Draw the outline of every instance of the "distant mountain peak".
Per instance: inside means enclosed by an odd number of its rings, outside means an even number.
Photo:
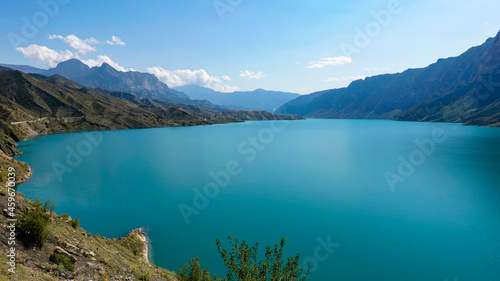
[[[116,69],[109,64],[105,62],[99,66],[95,66],[91,68],[77,59],[72,59],[59,63],[55,69],[54,67],[41,74],[48,76],[52,76],[58,74],[79,84],[93,88],[100,88],[112,91],[117,91],[130,93],[143,98],[162,99],[180,101],[189,101],[188,96],[182,93],[171,91],[167,85],[160,81],[154,74],[137,72],[123,72]]]
[[[116,69],[107,63],[105,62],[99,67],[94,67],[100,71],[104,71],[108,73],[110,73],[116,75],[122,72]],[[126,73],[125,71],[124,73]]]
[[[59,74],[69,79],[74,79],[74,78],[86,75],[90,71],[90,67],[77,59],[71,59],[66,61],[61,62],[54,68],[52,68],[41,74],[43,74],[47,76],[51,76],[57,74]]]
[[[84,68],[89,69],[88,65],[85,64],[81,61],[77,59],[73,58],[66,61],[61,62],[55,67],[63,67],[67,66],[76,67],[80,67]]]
[[[101,68],[108,69],[112,69],[116,70],[116,69],[112,67],[112,66],[105,62],[99,67]]]

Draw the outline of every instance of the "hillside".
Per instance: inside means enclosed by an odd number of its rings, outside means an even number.
[[[194,85],[187,85],[185,86],[177,87],[175,90],[181,91],[187,94],[191,99],[198,100],[207,100],[212,103],[233,109],[250,110],[273,112],[283,104],[300,96],[300,94],[276,91],[270,91],[259,89],[252,91],[238,91],[231,93],[224,93],[212,90],[212,89]]]
[[[482,83],[472,83],[459,90],[440,98],[430,101],[422,103],[411,109],[394,116],[394,120],[405,121],[444,122],[454,122],[465,123],[465,125],[493,126],[500,127],[500,90],[495,88],[490,92]]]
[[[85,87],[59,76],[42,79],[17,71],[0,72],[0,115],[2,119],[9,123],[7,128],[16,127],[27,134],[49,134],[88,130],[105,130],[175,126],[202,125],[221,123],[234,122],[239,120],[224,118],[215,112],[198,110],[204,114],[199,115],[179,107],[175,107],[175,104],[163,105],[147,99],[141,99],[125,93],[126,98],[115,96]]]
[[[436,111],[441,110],[439,98],[449,99],[453,96],[458,100],[467,93],[466,88],[480,81],[481,77],[488,77],[499,67],[500,33],[494,38],[489,38],[484,44],[470,49],[458,57],[439,59],[436,63],[424,68],[407,70],[401,73],[380,75],[355,81],[345,88],[329,90],[302,96],[283,105],[277,112],[284,114],[296,114],[307,117],[318,118],[366,118],[371,119],[378,118],[421,121],[427,120],[437,121],[442,119],[430,116],[440,114]],[[478,117],[484,118],[496,112],[495,107],[488,102],[494,102],[494,99],[489,99],[476,110],[483,112]],[[422,104],[420,109],[416,109],[421,115],[417,116],[409,112],[403,112],[417,106]],[[464,118],[451,118],[455,122],[467,121],[474,116]],[[430,105],[424,102],[437,101]]]

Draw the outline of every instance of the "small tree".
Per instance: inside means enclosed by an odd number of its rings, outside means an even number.
[[[50,221],[50,215],[49,211],[54,211],[54,205],[51,201],[42,202],[37,198],[34,202],[34,207],[27,212],[19,216],[18,227],[18,236],[20,240],[25,246],[29,248],[37,246],[37,247],[41,248],[48,239],[49,235],[47,228]]]
[[[207,269],[203,270],[202,270],[199,262],[199,258],[197,257],[198,258],[193,258],[191,259],[189,264],[185,264],[183,268],[179,268],[178,271],[178,276],[181,281],[221,281],[226,279],[218,279],[216,274],[213,279],[211,278],[209,273]]]
[[[244,241],[240,243],[229,235],[229,241],[232,248],[232,252],[228,253],[227,249],[222,249],[221,241],[216,239],[217,248],[228,270],[226,279],[218,279],[216,274],[213,280],[210,278],[210,274],[207,269],[202,270],[198,258],[191,259],[189,264],[184,265],[184,268],[178,270],[178,276],[180,281],[277,281],[302,281],[306,280],[310,272],[310,265],[305,274],[303,269],[300,268],[299,263],[300,253],[294,257],[290,257],[284,265],[283,258],[283,249],[286,241],[283,237],[280,244],[276,243],[274,248],[267,246],[264,260],[258,261],[258,243],[251,247]]]
[[[310,265],[305,275],[303,269],[300,268],[299,263],[300,254],[296,254],[296,256],[288,258],[286,263],[283,267],[283,250],[286,239],[282,238],[280,244],[276,243],[274,248],[267,246],[264,260],[258,261],[258,243],[251,247],[243,240],[240,245],[237,239],[233,239],[230,235],[228,238],[233,251],[228,254],[227,249],[222,249],[220,240],[216,239],[218,250],[221,255],[228,270],[227,277],[229,281],[305,281],[310,274]]]

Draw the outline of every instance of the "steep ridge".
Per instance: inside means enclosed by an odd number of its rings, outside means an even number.
[[[436,63],[424,68],[407,70],[401,73],[380,75],[353,82],[346,88],[323,91],[300,97],[283,105],[283,106],[275,112],[285,114],[298,114],[306,117],[319,118],[393,118],[400,120],[416,120],[408,117],[412,114],[401,113],[420,104],[444,97],[450,94],[459,92],[469,85],[476,82],[482,77],[490,75],[500,64],[498,57],[500,47],[498,43],[500,37],[500,33],[494,38],[489,38],[484,44],[470,49],[458,57],[439,59]],[[423,120],[422,116],[417,120]]]
[[[410,109],[395,116],[394,120],[415,121],[461,122],[470,125],[479,125],[500,126],[500,38],[498,35],[494,40],[492,46],[484,56],[482,62],[479,66],[479,73],[475,81],[449,94],[437,99],[422,103]]]

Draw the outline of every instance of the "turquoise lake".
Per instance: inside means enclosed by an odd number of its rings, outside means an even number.
[[[214,241],[219,238],[226,242],[229,235],[251,243],[259,242],[261,249],[286,237],[286,257],[301,253],[301,259],[314,265],[309,280],[420,280],[431,281],[500,280],[500,128],[480,128],[441,123],[417,123],[380,120],[302,120],[284,122],[260,121],[223,125],[78,133],[40,137],[21,143],[19,147],[24,153],[16,158],[30,164],[34,172],[32,178],[17,189],[29,198],[39,197],[57,204],[56,212],[79,218],[84,229],[110,238],[122,236],[134,228],[147,227],[152,244],[152,259],[158,265],[174,271],[197,255],[203,267],[209,267],[211,273],[223,274],[225,270]],[[213,178],[213,172],[218,176],[219,185]]]

